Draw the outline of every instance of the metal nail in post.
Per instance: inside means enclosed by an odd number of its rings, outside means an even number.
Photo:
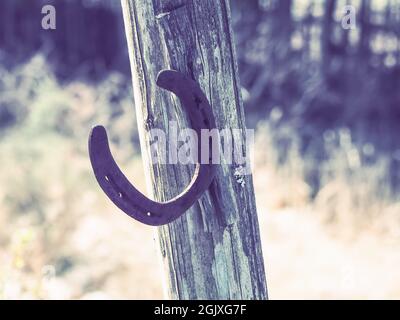
[[[178,196],[166,202],[157,202],[148,198],[135,188],[124,175],[116,163],[110,151],[106,130],[103,126],[97,126],[92,129],[89,139],[89,151],[90,159],[95,176],[102,189],[114,204],[131,217],[145,224],[155,226],[163,225],[171,222],[179,217],[196,202],[209,187],[215,175],[215,163],[203,164],[197,163],[194,175],[188,187]],[[177,95],[188,114],[192,126],[201,140],[200,130],[217,128],[210,104],[198,84],[190,78],[177,71],[162,70],[157,77],[157,85]],[[198,154],[200,159],[202,142],[198,142]],[[212,151],[209,139],[208,143],[210,156]]]

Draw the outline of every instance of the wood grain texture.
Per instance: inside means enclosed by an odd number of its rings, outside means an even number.
[[[182,191],[191,179],[194,167],[188,166],[151,164],[149,129],[160,128],[172,135],[168,121],[176,121],[180,129],[190,127],[188,120],[176,97],[156,86],[156,76],[161,69],[172,69],[181,71],[197,80],[210,101],[218,128],[241,128],[241,139],[245,140],[245,126],[243,108],[239,88],[237,68],[230,21],[228,0],[122,0],[122,4],[131,65],[136,110],[142,151],[150,196],[159,202],[171,199]],[[218,167],[216,177],[209,190],[187,213],[173,223],[158,228],[158,233],[169,298],[176,299],[268,299],[253,186],[251,174],[239,178],[235,173],[238,165],[223,163]]]

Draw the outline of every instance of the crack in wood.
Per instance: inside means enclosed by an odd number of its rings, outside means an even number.
[[[186,2],[181,2],[183,3],[175,4],[170,3],[163,6],[161,10],[162,11],[155,15],[156,19],[161,19],[171,14],[172,12],[177,10],[186,6]]]

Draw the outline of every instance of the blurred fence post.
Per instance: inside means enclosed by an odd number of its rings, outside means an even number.
[[[122,0],[122,4],[132,72],[135,102],[141,145],[149,192],[157,201],[165,201],[179,194],[187,185],[193,173],[190,166],[150,164],[150,128],[160,128],[169,133],[169,121],[176,121],[179,128],[189,127],[187,119],[175,97],[156,86],[156,76],[161,69],[176,69],[196,79],[208,97],[214,113],[218,128],[237,128],[245,141],[245,126],[230,18],[229,0],[172,0],[168,1],[154,0]],[[184,215],[176,221],[157,229],[164,265],[169,299],[267,299],[267,291],[252,179],[252,175],[242,175],[238,164],[222,164],[218,168],[217,175],[208,192]]]

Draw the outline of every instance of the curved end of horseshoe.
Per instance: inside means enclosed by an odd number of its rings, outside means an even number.
[[[172,91],[173,88],[176,87],[175,82],[177,79],[182,78],[182,74],[176,71],[172,70],[163,70],[158,73],[156,81],[156,84],[160,87],[167,90]]]
[[[89,145],[88,143],[89,150],[89,154],[91,162],[93,169],[97,168],[101,164],[100,159],[104,158],[105,151],[109,148],[108,143],[108,139],[107,135],[106,130],[103,126],[97,125],[91,129],[89,137]],[[97,179],[96,170],[95,172],[96,177]]]
[[[96,178],[99,178],[101,168],[101,175],[108,165],[108,161],[111,155],[109,147],[108,138],[106,130],[103,126],[97,125],[92,128],[89,137],[89,145],[88,143],[90,160],[95,174]]]
[[[89,137],[89,154],[92,167],[94,173],[97,181],[104,192],[114,204],[128,215],[138,221],[148,225],[156,226],[164,224],[169,222],[168,215],[163,216],[159,214],[159,204],[149,199],[132,185],[122,172],[116,163],[111,153],[106,130],[103,126],[96,126],[92,128]]]
[[[190,92],[190,93],[203,94],[198,84],[194,80],[182,73],[178,71],[174,70],[162,70],[157,74],[156,84],[160,87],[176,94],[180,98],[182,99],[182,94]]]
[[[96,144],[101,143],[105,141],[108,141],[106,130],[103,126],[99,125],[96,125],[91,129],[89,137],[89,148]]]

